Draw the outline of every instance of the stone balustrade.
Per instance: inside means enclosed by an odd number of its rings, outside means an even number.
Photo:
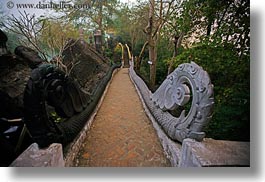
[[[162,92],[152,94],[142,79],[135,73],[133,62],[132,60],[130,70],[130,77],[135,86],[144,108],[147,115],[152,122],[155,129],[166,154],[170,161],[172,166],[177,167],[200,167],[233,166],[250,166],[250,143],[248,142],[227,141],[204,138],[205,135],[203,129],[211,119],[212,113],[213,99],[212,86],[207,73],[194,63],[181,65],[164,81],[158,90],[162,90]],[[200,109],[194,112],[192,105],[187,117],[182,116],[175,118],[166,110],[176,108],[176,105],[182,105],[187,102],[187,96],[189,100],[189,93],[190,86],[193,93],[193,101],[196,107],[202,106],[206,109],[198,108]],[[179,72],[185,69],[182,67],[186,67],[187,73]],[[195,84],[187,87],[183,83]],[[186,78],[189,77],[196,81],[190,81]],[[206,97],[206,100],[200,99]],[[180,77],[176,78],[180,73]],[[172,87],[176,84],[174,89]],[[200,95],[194,96],[199,93]],[[188,124],[182,124],[188,122]]]
[[[197,85],[191,87],[193,91],[198,91],[206,95],[207,99],[202,102],[204,109],[191,113],[191,118],[197,118],[197,120],[187,120],[189,121],[188,125],[182,125],[181,129],[176,121],[175,125],[167,124],[170,121],[174,121],[174,119],[165,108],[174,108],[177,104],[181,105],[188,100],[180,96],[178,103],[165,103],[165,101],[159,101],[162,97],[154,96],[143,81],[135,72],[133,68],[133,62],[131,62],[130,71],[130,77],[135,86],[146,113],[153,125],[156,131],[164,150],[165,154],[170,161],[172,167],[240,167],[250,166],[250,142],[244,142],[216,140],[208,138],[204,138],[203,127],[208,123],[212,113],[210,106],[212,106],[213,102],[211,85],[205,72],[199,71],[202,72],[199,76],[206,80],[206,84],[202,84],[201,87]],[[64,154],[65,157],[63,161],[63,152],[60,144],[52,144],[46,149],[38,149],[37,144],[33,144],[14,161],[11,166],[53,167],[72,166],[72,162],[82,142],[90,127],[93,117],[84,128],[77,139],[73,143],[69,145],[68,152]],[[189,95],[189,89],[185,86],[181,85],[179,88],[179,94]],[[173,80],[175,78],[168,77],[167,83]],[[176,94],[173,98],[179,96],[178,93],[171,93],[172,95]],[[205,87],[209,87],[209,91],[205,92]],[[204,122],[201,122],[200,118],[205,118]],[[181,84],[189,82],[186,79]],[[178,89],[170,88],[174,91],[178,91]],[[191,75],[193,71],[190,66]],[[193,81],[198,82],[203,83],[200,81]],[[200,105],[196,104],[198,108]],[[184,65],[188,67],[190,65]],[[195,97],[193,93],[193,99]],[[169,129],[165,128],[169,126]],[[174,127],[176,131],[173,131]]]
[[[10,167],[64,167],[65,163],[63,159],[63,154],[62,145],[57,143],[52,143],[49,147],[45,149],[41,149],[39,148],[37,143],[34,143],[28,147],[16,160],[11,163]]]

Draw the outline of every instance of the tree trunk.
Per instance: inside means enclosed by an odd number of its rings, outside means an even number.
[[[149,42],[149,60],[151,61],[150,68],[150,85],[151,89],[154,89],[156,81],[156,70],[157,54],[157,50],[155,45],[155,41],[153,39],[150,44]]]
[[[180,36],[177,37],[176,35],[174,38],[174,52],[168,68],[168,75],[172,72],[174,68],[173,63],[174,63],[174,59],[178,54],[178,50],[181,45],[182,40],[184,35],[183,34],[182,32],[180,35]]]
[[[140,53],[139,56],[136,57],[136,69],[139,73],[140,71],[140,70],[142,59],[143,54],[145,49],[148,44],[148,41],[146,41],[142,48]]]
[[[102,22],[103,16],[103,12],[102,14],[103,9],[103,5],[101,1],[99,2],[100,4],[99,5],[98,20],[98,28],[101,32],[102,34],[103,32],[103,26],[102,24],[103,20]]]
[[[150,64],[150,85],[151,89],[154,89],[156,78],[156,62],[157,54],[156,50],[155,41],[152,33],[153,31],[154,12],[155,2],[154,0],[150,0],[149,11],[149,20],[147,30],[148,39],[149,49],[149,61],[151,61]]]
[[[102,24],[103,20],[103,5],[102,1],[98,2],[100,3],[99,5],[98,20],[98,29],[99,29],[101,33],[100,42],[100,46],[98,47],[98,51],[101,53],[103,53],[103,50],[102,50],[104,43],[104,38],[103,38],[104,36],[103,23]]]

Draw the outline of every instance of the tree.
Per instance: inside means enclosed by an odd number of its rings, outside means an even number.
[[[249,53],[250,31],[250,25],[249,21],[250,13],[250,4],[249,0],[220,1],[208,0],[191,0],[183,2],[183,11],[178,19],[179,22],[183,21],[182,25],[185,25],[185,29],[188,30],[190,38],[194,40],[191,42],[189,48],[193,43],[204,41],[213,42],[217,44],[224,44],[231,43],[240,55]]]
[[[102,31],[100,32],[104,32],[107,28],[108,26],[112,24],[112,16],[115,12],[117,8],[118,1],[116,0],[109,1],[107,0],[96,0],[98,1],[92,0],[75,0],[73,3],[77,5],[80,4],[85,4],[89,6],[87,8],[79,9],[71,9],[67,11],[64,11],[66,17],[70,20],[74,22],[74,23],[77,27],[81,26],[85,28],[86,29],[97,29]]]
[[[78,61],[73,59],[71,63],[73,65],[65,65],[62,63],[63,57],[63,51],[70,47],[76,43],[80,37],[79,31],[69,22],[68,22],[63,19],[47,19],[43,20],[45,23],[45,27],[41,32],[41,36],[40,41],[44,44],[43,48],[50,59],[51,57],[51,63],[52,63],[64,70],[66,74],[70,74],[71,69],[77,64],[78,64]],[[77,41],[72,41],[75,40]]]
[[[117,35],[122,38],[123,43],[127,43],[131,46],[132,52],[136,55],[138,55],[141,49],[141,47],[139,51],[135,49],[138,49],[138,44],[144,44],[146,35],[143,31],[143,30],[147,23],[148,11],[148,4],[145,2],[139,2],[139,4],[135,6],[130,8],[125,4],[121,4],[119,10],[116,11],[115,14],[113,21],[113,25]]]
[[[36,18],[35,14],[31,15],[25,12],[23,13],[20,12],[20,17],[15,17],[14,15],[10,16],[6,20],[3,25],[10,32],[7,34],[13,34],[9,41],[12,41],[16,37],[20,44],[30,47],[39,53],[42,58],[46,61],[49,61],[59,67],[63,70],[68,74],[73,66],[77,63],[73,60],[73,65],[64,65],[62,62],[63,57],[62,54],[65,49],[70,46],[76,42],[69,44],[70,40],[79,38],[79,33],[77,29],[69,22],[65,19],[61,18],[51,19],[40,17]],[[19,44],[14,43],[10,46],[13,48]]]
[[[118,41],[122,43],[127,44],[130,46],[132,53],[136,58],[136,69],[139,73],[140,69],[141,61],[144,56],[145,50],[148,44],[148,42],[146,39],[146,35],[144,32],[144,28],[146,25],[148,21],[148,3],[146,2],[140,2],[139,0],[138,4],[133,7],[128,7],[128,5],[126,4],[121,4],[120,7],[115,13],[113,20],[113,29],[115,30],[115,34],[117,37]]]
[[[45,25],[45,23],[41,20],[36,18],[35,14],[31,15],[25,11],[24,12],[24,13],[19,12],[20,16],[18,18],[13,15],[8,17],[7,18],[5,22],[3,24],[4,27],[10,31],[20,36],[21,38],[19,39],[20,43],[24,45],[28,45],[35,50],[40,53],[41,57],[45,60],[48,61],[47,54],[43,51],[42,47],[42,43],[40,40],[40,35]]]
[[[215,109],[212,122],[209,125],[207,130],[208,136],[217,139],[242,140],[249,141],[249,136],[250,110],[249,106],[250,102],[250,61],[249,42],[250,38],[249,29],[250,16],[248,0],[221,1],[203,0],[190,0],[183,3],[183,11],[177,20],[187,31],[183,42],[187,43],[174,60],[174,67],[184,62],[194,61],[201,66],[206,69],[209,74],[214,85],[215,101]]]
[[[160,34],[163,27],[169,15],[172,13],[171,8],[173,1],[165,2],[162,0],[159,1],[158,8],[156,5],[156,1],[154,0],[150,0],[149,3],[149,11],[148,24],[146,28],[145,29],[145,33],[147,34],[147,38],[149,51],[150,71],[150,85],[151,89],[154,89],[156,81],[156,75],[157,55],[157,45],[160,39]]]
[[[149,84],[152,89],[155,87],[156,79],[157,55],[157,48],[161,38],[161,35],[164,36],[164,27],[170,24],[168,22],[172,15],[180,6],[181,1],[161,1],[163,0],[157,1],[152,0],[148,3],[144,2],[138,2],[139,4],[134,7],[130,9],[125,6],[119,14],[118,19],[114,22],[119,22],[118,26],[120,30],[119,32],[128,42],[129,40],[133,52],[136,57],[136,69],[139,73],[141,65],[143,56],[147,47],[149,51],[149,59],[152,64],[150,64]],[[177,44],[180,45],[180,43]],[[141,47],[138,46],[141,45]]]

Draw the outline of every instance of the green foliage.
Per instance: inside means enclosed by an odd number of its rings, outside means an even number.
[[[50,117],[51,120],[57,123],[59,122],[63,122],[65,120],[59,116],[58,115],[55,111],[53,112],[51,112],[49,117]]]
[[[172,56],[172,51],[173,51],[168,42],[167,39],[163,38],[159,41],[159,42],[157,50],[158,54],[157,57],[157,61],[156,80],[156,85],[154,89],[158,88],[162,83],[164,80],[166,78],[168,69],[167,68],[167,63],[164,62],[165,59]],[[141,66],[140,73],[142,77],[145,81],[148,85],[149,84],[150,70],[150,66],[148,63],[148,50],[147,48],[143,57],[146,59],[143,59]],[[143,45],[144,44],[137,44],[135,48],[135,52],[140,52]]]
[[[120,45],[119,46],[117,42],[116,45],[112,50],[112,55],[111,60],[112,58],[113,62],[118,64],[121,63],[122,59],[122,49]]]
[[[156,87],[158,87],[163,82],[166,77],[168,69],[167,66],[163,60],[164,60],[170,57],[171,59],[172,55],[173,49],[171,48],[169,43],[167,39],[163,38],[159,41],[157,52],[158,50],[157,60],[157,64],[156,81]]]
[[[113,57],[113,52],[110,48],[106,48],[104,51],[104,55],[110,59],[114,58]]]
[[[79,38],[79,30],[74,27],[74,25],[69,22],[66,23],[65,20],[61,19],[54,20],[45,18],[41,21],[44,23],[44,27],[41,32],[41,34],[39,38],[41,43],[41,47],[42,49],[50,59],[57,55],[61,56],[63,50],[67,44],[68,40],[72,38],[72,39],[76,39]],[[84,35],[84,38],[88,40],[87,35]]]
[[[20,45],[19,41],[18,43],[19,36],[16,34],[10,31],[8,32],[9,31],[5,31],[5,35],[6,34],[8,38],[7,45],[7,49],[11,51],[13,53],[16,47]]]
[[[250,103],[250,90],[249,86],[250,82],[250,75],[249,56],[244,56],[240,58],[237,53],[233,50],[233,46],[229,44],[224,45],[208,44],[200,44],[192,48],[183,50],[181,54],[177,56],[174,61],[175,67],[181,63],[193,61],[204,68],[209,74],[214,85],[215,102],[215,106],[213,118],[206,131],[208,137],[219,139],[240,140],[249,141]]]
[[[142,79],[143,79],[148,86],[149,86],[149,82],[150,68],[148,63],[148,59],[143,59],[145,60],[142,60],[141,68],[140,69],[140,73],[138,73]]]
[[[143,45],[146,39],[146,35],[143,31],[143,27],[147,26],[147,22],[145,17],[148,16],[148,5],[146,2],[142,2],[137,6],[129,8],[127,4],[121,4],[120,6],[115,13],[114,19],[113,22],[113,27],[120,42],[123,44],[128,43],[126,44],[130,45],[131,49],[132,50],[134,55],[139,55],[140,52],[142,47],[142,46],[139,45]]]
[[[207,137],[211,137],[217,139],[238,140],[249,141],[250,137],[250,48],[249,21],[250,23],[249,0],[229,1],[199,0],[188,0],[181,4],[182,8],[178,11],[174,12],[174,16],[170,20],[174,26],[168,30],[169,32],[173,30],[178,34],[180,31],[184,33],[183,47],[179,48],[177,57],[174,60],[174,67],[177,67],[181,63],[193,61],[204,68],[209,74],[214,85],[215,105],[214,113],[212,121],[206,129]],[[173,58],[169,57],[164,60],[165,64],[169,64]]]

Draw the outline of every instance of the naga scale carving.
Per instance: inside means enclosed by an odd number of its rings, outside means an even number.
[[[184,105],[191,101],[191,105],[189,110],[187,114],[185,109],[183,109],[178,117],[174,119],[168,120],[159,120],[160,124],[167,133],[171,138],[176,140],[181,141],[185,138],[192,138],[196,139],[200,141],[204,138],[205,134],[202,130],[205,127],[212,117],[214,103],[213,92],[213,84],[212,86],[208,73],[195,63],[191,62],[192,63],[185,63],[178,66],[164,81],[154,94],[151,95],[151,99],[155,105],[164,111],[168,111],[173,110],[179,108]]]
[[[203,130],[212,117],[214,104],[213,91],[213,85],[212,85],[208,74],[199,66],[195,62],[181,64],[167,77],[155,93],[152,94],[145,83],[134,71],[134,64],[132,60],[130,68],[130,76],[139,92],[140,96],[143,99],[145,107],[149,110],[152,117],[162,128],[167,136],[173,140],[181,142],[186,138],[192,138],[201,141],[205,136]],[[173,116],[169,111],[176,110],[174,109],[182,110],[177,117]],[[184,108],[185,104],[189,106],[188,113]]]

